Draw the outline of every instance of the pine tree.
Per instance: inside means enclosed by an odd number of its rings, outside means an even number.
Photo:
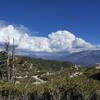
[[[11,46],[9,42],[9,41],[4,44],[4,51],[0,52],[0,79],[3,81],[12,82],[10,83],[15,83],[15,73],[16,71],[15,66],[14,62],[15,64],[15,51],[14,42],[14,38],[13,41],[13,45]]]
[[[7,81],[10,82],[10,73],[11,75],[10,68],[10,53],[9,55],[10,51],[10,45],[9,41],[5,43],[5,51],[7,55],[6,63],[7,75]]]
[[[7,72],[8,74],[7,65],[6,67],[7,63],[6,60],[7,62],[7,53],[5,51],[1,51],[0,54],[0,79],[4,81],[7,81]]]

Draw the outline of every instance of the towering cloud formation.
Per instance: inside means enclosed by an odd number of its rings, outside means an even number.
[[[13,41],[13,37],[15,41],[15,45],[17,45],[17,49],[25,49],[35,52],[61,52],[65,51],[69,52],[73,52],[92,49],[97,49],[96,46],[93,45],[80,38],[76,37],[75,35],[70,32],[66,31],[61,31],[53,32],[48,35],[48,37],[44,37],[30,36],[28,34],[25,30],[26,29],[22,30],[21,28],[16,27],[12,25],[8,25],[6,26],[0,27],[0,43],[5,42],[9,40],[11,45]]]

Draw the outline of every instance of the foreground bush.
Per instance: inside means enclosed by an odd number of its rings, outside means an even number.
[[[2,83],[0,85],[0,100],[100,100],[100,82],[98,81],[94,81],[96,80],[89,79],[86,77],[79,77],[71,79],[70,78],[62,77],[64,78],[60,77],[57,77],[55,78],[47,83],[48,84],[34,85],[30,84],[26,87],[25,88],[25,84],[13,85],[14,84],[4,83],[6,84]]]

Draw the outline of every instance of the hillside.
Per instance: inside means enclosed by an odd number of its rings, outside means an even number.
[[[24,83],[18,83],[14,85],[13,84],[5,83],[0,83],[0,91],[1,95],[0,100],[8,100],[10,97],[10,100],[15,100],[17,97],[17,100],[100,100],[100,80],[97,79],[99,77],[100,77],[100,70],[98,70],[94,68],[79,68],[78,70],[72,67],[67,67],[66,69],[59,71],[56,72],[52,75],[46,75],[42,74],[38,76],[41,80],[45,80],[46,79],[45,83],[38,84],[38,81],[37,84],[34,84],[30,81],[27,85],[24,81]],[[96,78],[93,76],[98,77]],[[98,76],[97,75],[98,73]]]
[[[51,72],[59,71],[62,67],[63,68],[71,67],[73,64],[70,62],[65,61],[67,62],[62,61],[60,61],[46,60],[40,59],[36,58],[38,59],[29,57],[22,56],[18,56],[16,57],[17,59],[15,65],[16,65],[19,71],[18,72],[22,71],[21,74],[23,73],[24,75],[26,70],[26,74],[28,70],[29,72],[29,73],[33,74],[31,73],[36,74],[38,72],[48,72],[46,71]]]

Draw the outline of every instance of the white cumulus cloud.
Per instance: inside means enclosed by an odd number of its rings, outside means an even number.
[[[75,52],[84,50],[88,50],[99,49],[99,46],[92,45],[92,44],[87,42],[84,40],[80,38],[75,36],[74,34],[70,32],[65,30],[63,31],[51,32],[53,33],[48,34],[48,37],[42,37],[34,36],[30,36],[28,32],[26,30],[28,29],[23,26],[19,27],[19,28],[13,25],[3,25],[5,26],[0,26],[0,43],[1,43],[5,42],[9,40],[11,45],[13,43],[13,39],[14,37],[15,45],[17,45],[17,49],[25,49],[35,52],[64,52],[62,51],[71,52]]]
[[[0,29],[0,42],[5,42],[9,40],[9,41],[12,45],[13,37],[15,40],[15,44],[17,44],[18,45],[20,41],[25,34],[25,33],[22,32],[24,31],[17,30],[13,25],[10,25],[2,27]]]

